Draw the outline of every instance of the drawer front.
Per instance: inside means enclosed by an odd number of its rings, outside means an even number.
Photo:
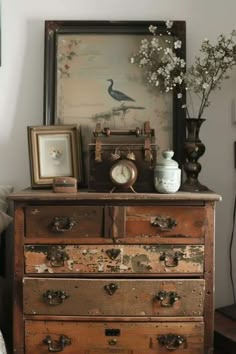
[[[148,206],[146,207],[139,206],[127,207],[126,214],[126,237],[145,236],[156,236],[163,237],[167,236],[191,237],[204,237],[206,224],[206,209],[203,207],[179,206]]]
[[[98,353],[103,354],[107,353],[144,354],[168,353],[171,351],[181,354],[203,354],[203,323],[199,322],[179,323],[159,323],[145,323],[117,322],[95,323],[91,322],[81,323],[77,322],[45,321],[25,321],[25,332],[26,354],[38,353],[42,354],[59,351],[69,354],[91,354]]]
[[[204,280],[194,279],[196,280],[151,280],[143,279],[139,280],[109,279],[50,279],[24,278],[24,314],[51,315],[116,316],[203,316],[204,289]]]
[[[90,206],[62,205],[27,206],[25,210],[25,218],[26,222],[25,233],[26,237],[37,237],[44,238],[48,237],[85,238],[89,243],[89,238],[99,238],[103,237],[110,238],[129,238],[140,237],[146,240],[147,237],[189,237],[202,238],[205,236],[206,220],[206,209],[203,207],[179,206],[132,206]]]
[[[28,206],[25,211],[26,217],[26,237],[65,237],[69,238],[74,237],[78,238],[81,237],[99,237],[103,236],[103,208],[98,206],[59,206],[54,205],[50,206]]]
[[[115,245],[111,246],[105,245],[72,245],[64,246],[56,245],[52,246],[48,245],[37,245],[33,246],[25,246],[24,252],[25,256],[25,273],[44,273],[53,274],[57,273],[78,274],[90,273],[123,274],[135,273],[139,274],[157,274],[196,273],[198,274],[203,272],[204,250],[204,246],[194,245],[120,245]]]

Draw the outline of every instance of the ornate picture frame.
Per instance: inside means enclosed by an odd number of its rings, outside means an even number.
[[[75,177],[77,180],[79,176],[78,164],[77,145],[77,125],[64,125],[58,126],[52,125],[54,126],[27,126],[28,132],[29,154],[30,162],[31,184],[32,188],[40,188],[51,187],[53,183],[53,179],[56,177]]]
[[[134,128],[141,125],[148,120],[154,129],[159,150],[173,149],[175,153],[175,159],[181,164],[183,157],[182,147],[185,135],[185,114],[178,99],[172,95],[163,95],[152,89],[142,80],[141,70],[130,63],[130,59],[134,51],[136,51],[142,39],[151,35],[148,28],[151,24],[157,27],[159,33],[166,35],[166,25],[164,21],[64,21],[45,21],[45,62],[44,85],[44,125],[61,124],[76,124],[80,129],[82,140],[82,149],[83,159],[87,159],[88,152],[87,147],[91,140],[92,131],[97,122],[109,128],[118,128],[125,127]],[[170,37],[177,38],[182,41],[182,47],[179,55],[186,60],[186,25],[184,21],[175,21],[172,28]],[[111,95],[112,87],[123,92],[134,101],[118,103]]]

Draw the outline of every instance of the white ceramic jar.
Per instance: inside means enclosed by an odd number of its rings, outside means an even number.
[[[180,187],[181,181],[181,171],[178,167],[178,163],[171,158],[174,156],[174,152],[171,150],[166,150],[162,152],[162,157],[157,163],[154,170],[154,184],[157,191],[157,192],[162,193],[173,193],[177,192]]]

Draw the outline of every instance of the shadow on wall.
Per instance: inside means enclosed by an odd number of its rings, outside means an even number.
[[[15,190],[30,186],[29,160],[27,134],[27,125],[39,125],[43,124],[43,99],[44,55],[44,20],[40,21],[29,21],[26,30],[21,33],[26,34],[24,54],[24,59],[15,62],[21,67],[11,69],[12,72],[10,78],[16,71],[20,71],[21,75],[14,75],[20,79],[12,83],[10,92],[6,92],[6,111],[10,111],[12,106],[12,102],[16,102],[12,115],[8,117],[8,121],[12,119],[11,126],[11,130],[7,142],[0,144],[0,156],[1,164],[5,167],[1,174],[2,183],[12,184]],[[12,53],[13,56],[18,56],[20,53]],[[17,40],[24,42],[20,36]],[[4,71],[4,63],[0,69]],[[13,94],[17,95],[15,101]]]

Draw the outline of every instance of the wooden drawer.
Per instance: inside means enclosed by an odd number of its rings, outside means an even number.
[[[131,273],[144,274],[171,274],[182,273],[186,274],[191,273],[203,273],[204,253],[204,246],[200,245],[109,245],[69,245],[65,246],[55,245],[39,245],[29,246],[24,247],[25,261],[25,273],[45,273],[54,274],[58,273],[71,274],[95,273],[110,274],[127,274]]]
[[[24,278],[24,297],[23,301],[25,314],[46,315],[68,315],[97,316],[139,316],[143,317],[148,316],[203,316],[204,288],[205,281],[197,279],[193,280],[163,280],[131,279],[129,280],[121,279],[48,279]]]
[[[77,322],[45,321],[25,321],[25,341],[26,347],[25,354],[30,354],[35,353],[46,354],[52,352],[60,351],[67,354],[107,354],[111,353],[134,354],[148,354],[169,353],[171,350],[178,354],[203,354],[203,323],[199,322],[180,323],[176,322],[172,323],[164,322],[147,323],[117,322],[96,323],[90,322],[81,323]],[[63,346],[63,339],[65,344]]]
[[[47,205],[39,206],[36,205],[32,206],[27,206],[25,210],[25,237],[38,237],[42,238],[55,237],[70,239],[70,238],[85,239],[87,243],[91,242],[91,239],[96,238],[101,243],[103,237],[112,239],[121,238],[125,242],[139,236],[139,242],[148,239],[153,238],[151,242],[156,242],[156,238],[164,237],[179,237],[202,238],[205,236],[206,224],[206,211],[205,207],[189,206],[99,206],[57,205]]]
[[[145,236],[149,236],[169,237],[173,236],[186,237],[204,237],[206,228],[206,210],[204,207],[182,206],[135,206],[131,207],[127,207],[126,214],[126,237]]]
[[[63,237],[70,238],[77,237],[75,238],[84,237],[99,237],[103,236],[103,215],[104,209],[100,206],[76,206],[78,205],[71,206],[55,205],[49,206],[43,205],[45,206],[27,206],[25,212],[26,223],[25,232],[26,237]]]

